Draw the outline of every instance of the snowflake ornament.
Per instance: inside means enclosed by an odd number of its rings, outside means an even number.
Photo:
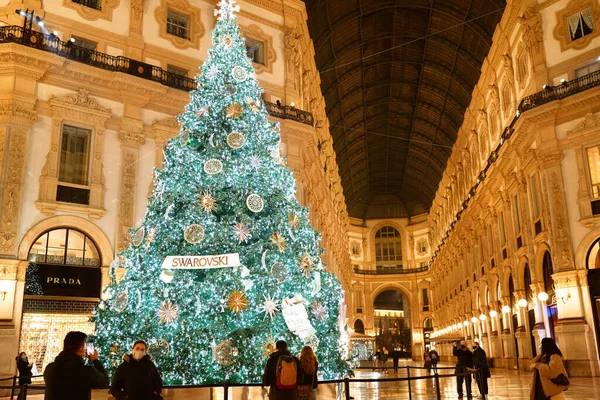
[[[242,242],[247,243],[249,238],[251,238],[250,230],[248,226],[243,223],[238,223],[231,227],[231,228],[234,235],[238,240],[238,244],[241,244]]]
[[[265,319],[268,315],[270,318],[274,318],[276,312],[279,311],[279,302],[272,297],[267,295],[264,295],[264,301],[262,305],[260,307],[261,313],[262,311],[265,315],[264,317]]]
[[[322,321],[326,318],[327,314],[327,309],[324,305],[317,301],[314,301],[312,305],[312,313],[317,320]]]
[[[260,158],[258,156],[254,155],[249,158],[250,165],[253,169],[257,170],[258,169],[262,166],[262,162]]]
[[[157,312],[157,316],[159,319],[160,324],[164,324],[167,325],[174,321],[178,316],[178,308],[169,300],[166,302],[162,303]]]
[[[212,79],[216,78],[219,74],[220,73],[219,66],[217,65],[211,65],[208,70],[206,75],[207,75],[208,78]]]
[[[228,19],[235,19],[236,17],[235,13],[240,11],[239,5],[234,5],[236,2],[236,0],[220,0],[217,5],[219,8],[214,10],[214,15],[219,17],[217,19],[220,21]]]

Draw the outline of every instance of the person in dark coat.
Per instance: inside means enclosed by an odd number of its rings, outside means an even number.
[[[430,351],[431,364],[434,374],[438,374],[437,365],[439,361],[439,355],[435,349],[436,348],[432,348]]]
[[[392,356],[394,373],[398,373],[398,368],[399,360],[400,356],[399,351],[395,350],[392,351]]]
[[[160,394],[162,390],[162,380],[154,363],[150,360],[150,356],[146,352],[147,346],[144,341],[139,340],[134,343],[131,354],[126,354],[123,361],[116,371],[112,383],[110,393],[118,400],[124,399],[133,400],[146,400],[161,399]]]
[[[32,369],[33,365],[32,363],[29,363],[27,355],[25,352],[21,352],[16,358],[17,363],[17,367],[19,374],[19,378],[18,382],[19,386],[27,385],[31,384]],[[21,387],[17,400],[21,400],[23,397],[23,392]]]
[[[477,382],[480,394],[488,395],[488,390],[487,379],[491,376],[486,353],[480,346],[477,341],[473,347],[473,362],[474,368],[478,370],[477,377],[478,377]]]
[[[91,396],[91,389],[103,389],[109,387],[109,379],[103,366],[99,360],[98,352],[96,351],[88,355],[86,353],[86,345],[87,335],[82,332],[72,331],[67,334],[64,340],[63,351],[56,357],[54,362],[50,363],[46,368],[44,372],[44,377],[46,389],[45,394],[45,400],[90,400]],[[86,365],[84,360],[87,356],[94,365]]]
[[[465,341],[461,341],[454,344],[453,355],[457,357],[457,363],[455,369],[455,374],[463,374],[467,372],[469,368],[473,368],[473,354],[467,347]],[[456,377],[458,398],[463,398],[463,380],[465,383],[468,399],[472,398],[471,388],[472,378],[470,374],[468,375],[461,375]]]
[[[299,360],[289,352],[286,341],[280,340],[276,342],[276,351],[269,356],[262,379],[262,384],[265,386],[270,386],[269,395],[269,400],[297,400],[297,390],[279,390],[276,383],[276,374],[277,364],[281,356],[292,356],[296,363],[296,369],[299,375],[301,367]],[[298,383],[300,378],[298,375],[297,379]]]

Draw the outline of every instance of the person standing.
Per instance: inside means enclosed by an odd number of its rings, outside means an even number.
[[[564,391],[568,389],[568,376],[564,366],[562,353],[552,338],[544,338],[541,342],[541,354],[534,358],[531,365],[533,371],[532,380],[530,387],[530,398],[533,400],[543,399],[558,400],[565,400]]]
[[[54,362],[48,364],[44,372],[44,377],[46,389],[45,396],[45,400],[89,400],[91,397],[91,389],[103,389],[109,387],[109,379],[96,350],[91,354],[86,354],[86,344],[87,336],[84,332],[72,331],[66,335],[63,345],[63,351],[55,358]],[[92,361],[92,365],[86,365],[84,361],[87,358]]]
[[[465,383],[468,399],[472,398],[471,388],[472,378],[470,374],[466,374],[469,368],[473,368],[473,353],[468,349],[465,341],[459,341],[454,344],[453,351],[453,355],[457,357],[457,361],[455,369],[457,388],[458,397],[463,399],[463,380]]]
[[[427,371],[428,374],[431,374],[431,358],[429,348],[427,347],[424,353],[424,367]]]
[[[262,379],[263,385],[270,386],[269,395],[269,400],[297,400],[297,391],[298,375],[300,372],[300,363],[298,359],[289,352],[286,341],[280,340],[276,342],[276,351],[269,356]],[[295,372],[295,377],[291,375]]]
[[[117,400],[125,399],[132,400],[158,400],[163,398],[160,395],[162,388],[162,380],[154,363],[150,360],[150,356],[146,354],[147,346],[144,341],[139,340],[134,343],[131,354],[127,354],[123,357],[124,361],[119,366],[114,375],[110,392]]]
[[[392,356],[394,373],[397,374],[398,372],[399,357],[400,357],[399,351],[395,350],[392,351]]]
[[[473,349],[473,362],[474,368],[478,370],[477,375],[477,384],[479,389],[480,395],[488,395],[488,390],[487,380],[491,375],[490,370],[488,365],[488,361],[486,353],[482,347],[481,349],[479,342],[475,342]]]
[[[372,370],[376,371],[376,370],[381,368],[381,358],[382,354],[381,350],[377,350],[373,358],[374,362],[374,369]]]
[[[439,355],[435,349],[436,348],[432,348],[430,352],[431,364],[434,374],[438,374],[437,365],[439,361]]]
[[[300,361],[301,374],[300,383],[298,386],[298,395],[297,400],[316,400],[316,393],[318,378],[317,379],[318,361],[311,347],[305,345],[302,349],[299,361]]]
[[[18,383],[20,387],[19,394],[17,400],[24,399],[23,386],[31,384],[31,376],[33,375],[32,370],[33,364],[29,363],[27,355],[25,352],[21,352],[16,358],[17,363],[17,367],[19,374],[19,379]]]

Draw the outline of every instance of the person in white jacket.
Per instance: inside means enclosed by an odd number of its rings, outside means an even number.
[[[568,386],[560,385],[555,381],[558,376],[562,374],[567,378],[567,373],[564,366],[562,354],[555,342],[552,338],[544,338],[541,342],[541,354],[534,358],[531,365],[533,371],[530,395],[531,400],[545,399],[556,400],[565,400],[564,391],[568,389]]]

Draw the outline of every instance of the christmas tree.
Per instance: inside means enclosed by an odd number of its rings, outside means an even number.
[[[273,351],[276,340],[286,340],[292,352],[297,353],[306,344],[313,346],[325,378],[339,377],[351,372],[345,354],[343,291],[337,278],[326,270],[320,259],[319,234],[310,226],[307,208],[300,206],[295,197],[295,181],[280,154],[279,124],[268,121],[257,80],[234,17],[238,8],[233,0],[221,0],[215,13],[219,19],[212,33],[213,45],[197,79],[197,90],[191,92],[191,101],[179,118],[182,126],[179,136],[169,141],[164,150],[164,169],[155,171],[155,187],[140,228],[131,231],[132,243],[110,266],[111,281],[93,319],[96,324],[95,345],[108,360],[108,369],[113,371],[136,339],[147,340],[152,358],[168,384],[193,384],[227,382],[259,382],[268,356]]]

